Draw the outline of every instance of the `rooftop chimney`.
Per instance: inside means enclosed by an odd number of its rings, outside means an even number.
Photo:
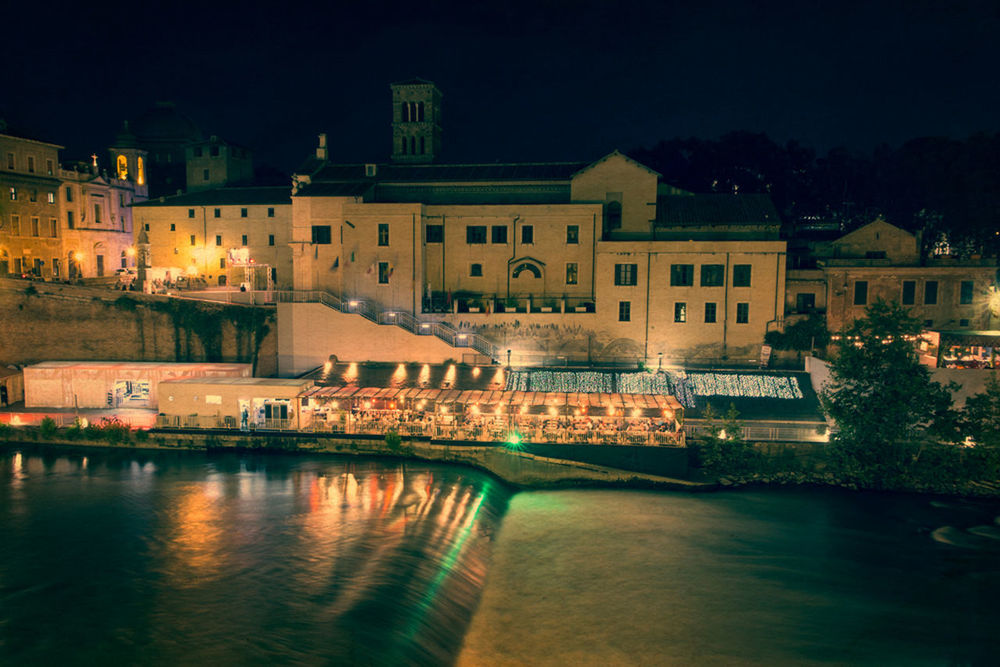
[[[327,139],[327,135],[324,133],[318,135],[319,144],[316,150],[316,157],[319,159],[324,160],[328,159]]]

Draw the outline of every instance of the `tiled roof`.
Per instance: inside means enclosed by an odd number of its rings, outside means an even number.
[[[780,224],[780,218],[769,197],[762,194],[735,195],[731,194],[704,194],[700,195],[668,195],[657,197],[656,226],[717,225]]]
[[[329,164],[321,168],[313,177],[313,181],[375,180],[385,182],[482,182],[548,180],[569,180],[576,172],[591,164],[587,162],[560,162],[556,163],[498,163],[476,164],[376,164],[376,176],[366,177],[366,164]]]
[[[250,205],[291,205],[291,188],[287,186],[275,186],[273,187],[243,187],[223,188],[185,193],[177,195],[153,199],[133,205],[137,207],[177,206]]]

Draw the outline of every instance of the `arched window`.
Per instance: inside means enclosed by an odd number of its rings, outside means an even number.
[[[410,140],[410,150],[411,154],[416,154],[416,137],[411,137]]]
[[[604,233],[604,238],[607,239],[611,231],[621,228],[622,220],[622,206],[620,202],[612,201],[607,204],[605,208]]]
[[[410,120],[409,107],[409,103],[403,102],[401,105],[401,118],[402,122],[407,122]]]
[[[420,123],[424,121],[424,103],[420,101],[417,105],[417,119]]]
[[[401,154],[405,155],[407,152],[407,138],[402,136],[401,141]]]
[[[123,155],[118,155],[116,161],[116,169],[118,178],[123,180],[127,179],[128,175],[127,158]]]
[[[525,262],[519,265],[515,268],[511,276],[516,279],[525,271],[530,272],[534,278],[541,278],[541,271],[536,265]]]
[[[424,154],[426,153],[425,146],[425,137],[421,136],[420,139],[420,154]]]
[[[137,185],[144,185],[145,183],[144,164],[144,160],[140,155],[137,159]]]

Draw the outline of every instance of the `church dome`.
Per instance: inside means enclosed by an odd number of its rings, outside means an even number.
[[[180,113],[173,102],[158,102],[155,106],[145,112],[133,123],[133,131],[140,142],[154,141],[159,142],[184,143],[200,140],[202,136],[200,128],[190,119]]]
[[[138,147],[138,139],[134,133],[129,129],[129,121],[125,120],[122,127],[115,136],[112,146],[115,148],[134,148]]]

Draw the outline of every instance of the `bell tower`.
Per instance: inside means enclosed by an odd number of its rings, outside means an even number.
[[[122,128],[115,137],[114,145],[108,149],[112,174],[118,179],[132,182],[136,197],[145,199],[148,191],[146,165],[147,152],[138,147],[138,143],[134,134],[130,130],[126,120]]]
[[[441,153],[441,106],[442,94],[432,82],[417,78],[392,84],[392,161],[398,163],[430,163]]]

